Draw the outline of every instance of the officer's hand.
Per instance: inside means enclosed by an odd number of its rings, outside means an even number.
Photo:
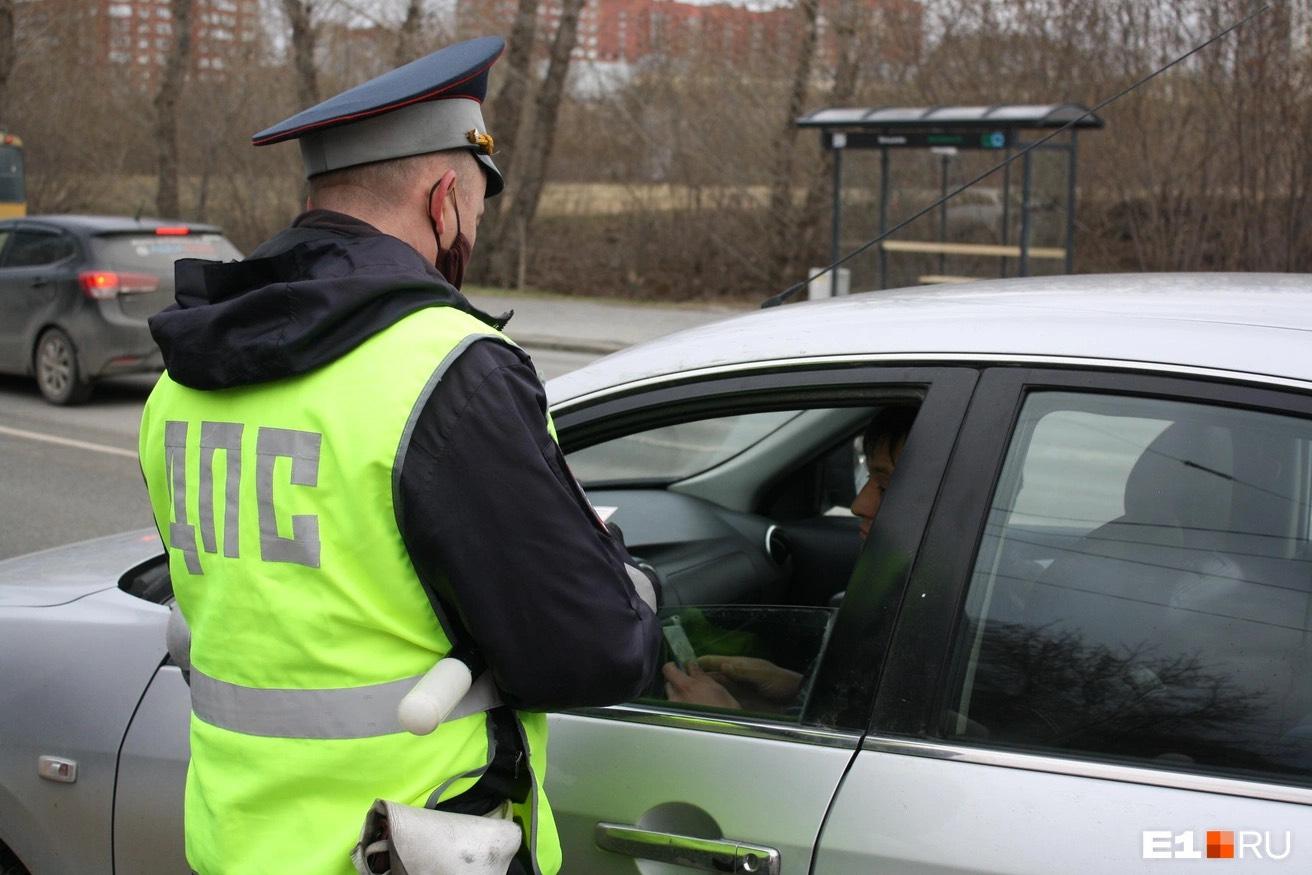
[[[666,695],[669,701],[736,710],[741,710],[742,706],[723,686],[710,676],[706,674],[696,661],[691,661],[687,664],[688,672],[684,672],[673,662],[666,663],[662,669],[665,680]]]

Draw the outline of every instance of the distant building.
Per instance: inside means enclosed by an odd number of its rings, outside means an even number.
[[[672,0],[586,0],[579,19],[578,38],[572,58],[604,65],[628,65],[640,63],[651,56],[680,57],[696,51],[713,50],[729,60],[737,60],[789,52],[797,37],[796,10],[789,5],[760,9],[738,3],[720,2],[697,4]],[[492,31],[509,34],[518,4],[514,0],[456,0],[460,31]],[[817,61],[820,67],[834,62],[837,47],[825,12],[829,3],[821,2]],[[562,9],[559,0],[547,0],[539,5],[539,33],[551,35],[559,24]],[[866,0],[872,7],[914,11],[913,20],[919,24],[919,3],[914,0]]]
[[[87,60],[94,64],[119,68],[137,84],[149,88],[162,74],[172,45],[174,28],[170,0],[80,0],[71,4],[57,0],[27,0],[26,9],[31,11],[52,10],[58,6],[69,6],[78,20],[78,31],[91,38],[79,41],[84,51],[93,53]],[[259,0],[194,0],[191,15],[191,41],[190,64],[192,72],[202,78],[222,78],[239,48],[256,40],[259,29]]]

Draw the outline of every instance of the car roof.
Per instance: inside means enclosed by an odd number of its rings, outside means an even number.
[[[221,228],[213,224],[143,217],[78,214],[42,214],[6,221],[1,227],[25,223],[41,223],[84,234],[125,233],[140,231],[152,232],[158,227],[186,227],[197,233],[222,233]]]
[[[737,364],[828,356],[881,355],[937,360],[1021,357],[1094,359],[1191,367],[1312,382],[1312,275],[1239,273],[1141,274],[1096,274],[997,280],[947,286],[904,288],[772,308],[690,329],[621,351],[552,381],[547,390],[554,405],[634,381]]]

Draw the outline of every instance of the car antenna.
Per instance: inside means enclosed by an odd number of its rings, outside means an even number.
[[[139,202],[138,206],[134,214],[133,219],[136,223],[140,224],[141,216],[144,210],[144,204]]]
[[[1247,15],[1196,46],[1146,75],[1012,155],[943,196],[886,231],[871,239],[808,278],[765,300],[760,309],[766,309],[786,303],[811,282],[831,272],[912,223],[1011,163],[1043,145],[1087,117],[1091,116],[1139,88],[1158,76],[1216,42],[1271,8],[1277,0],[1262,4]]]

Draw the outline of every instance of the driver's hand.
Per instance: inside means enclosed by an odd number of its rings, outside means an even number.
[[[777,704],[787,704],[794,701],[800,690],[803,678],[801,674],[781,667],[767,660],[753,657],[704,655],[688,665],[690,669],[696,667],[734,686],[746,687],[768,701]]]
[[[704,671],[695,661],[689,661],[686,673],[673,662],[666,663],[662,668],[662,673],[665,679],[665,691],[669,701],[735,710],[741,710],[742,706],[728,690]]]

